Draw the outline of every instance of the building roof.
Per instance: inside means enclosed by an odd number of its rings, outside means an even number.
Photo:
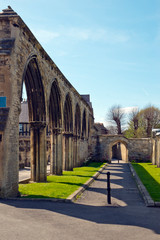
[[[108,132],[108,130],[104,127],[103,123],[95,123],[94,126],[97,132],[101,134],[107,134]]]
[[[90,101],[90,95],[88,94],[81,94],[81,96],[87,103],[90,107],[92,107],[92,103]]]

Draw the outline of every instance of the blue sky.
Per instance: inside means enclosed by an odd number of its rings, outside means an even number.
[[[134,107],[144,108],[147,104],[152,104],[160,108],[160,0],[67,0],[63,0],[59,1],[55,0],[0,0],[1,11],[9,5],[19,14],[34,34],[43,47],[63,73],[80,94],[90,94],[92,104],[94,111],[95,121],[105,123],[106,114],[110,107],[116,104],[119,104],[128,111]]]

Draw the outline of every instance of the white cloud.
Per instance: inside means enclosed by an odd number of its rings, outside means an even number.
[[[71,28],[65,33],[65,35],[70,37],[79,39],[80,40],[88,40],[90,37],[90,30],[86,29]]]
[[[101,41],[105,41],[109,43],[122,43],[127,42],[130,38],[129,34],[124,33],[124,32],[108,29],[86,29],[74,28],[70,28],[65,33],[66,36],[74,38],[80,40],[84,40]]]
[[[136,106],[132,106],[134,107],[127,107],[121,108],[124,112],[124,113],[128,114],[132,112],[133,111],[139,110],[138,109],[138,107]]]
[[[39,42],[46,43],[47,43],[60,36],[61,35],[57,32],[54,32],[46,30],[41,29],[39,30],[33,30],[33,33]]]
[[[47,30],[42,29],[36,30],[32,29],[33,33],[39,41],[43,43],[47,43],[58,37],[62,39],[67,38],[76,39],[74,40],[83,41],[88,41],[86,40],[93,41],[103,41],[111,44],[122,43],[128,42],[130,38],[129,34],[126,33],[122,31],[118,31],[110,29],[96,28],[98,29],[81,28],[77,28],[69,27],[71,28],[62,27],[57,31],[55,32]]]

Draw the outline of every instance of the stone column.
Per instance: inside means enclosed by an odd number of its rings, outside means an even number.
[[[157,152],[156,161],[157,167],[160,167],[160,139],[158,136],[157,139]]]
[[[77,157],[76,159],[77,155],[77,137],[75,136],[73,136],[73,168],[76,167],[77,161]]]
[[[64,166],[64,170],[69,171],[69,137],[66,133],[64,136],[64,141],[65,145],[64,149],[65,153],[65,156],[64,163],[65,161]]]
[[[51,175],[56,174],[56,157],[57,159],[56,154],[56,139],[54,134],[54,130],[52,128],[50,140],[51,142],[51,149],[50,164],[50,173],[53,174]]]
[[[155,153],[155,139],[152,139],[152,164],[155,165],[156,164]]]
[[[76,140],[76,166],[77,168],[80,164],[79,165],[80,160],[79,153],[80,145],[79,147],[80,143],[80,137],[77,137]]]
[[[35,182],[45,182],[47,177],[47,171],[46,152],[46,123],[42,122],[34,121],[36,122],[30,122],[31,130],[31,139],[30,143],[31,151],[31,180]]]
[[[51,174],[62,175],[63,169],[62,171],[63,159],[63,154],[62,137],[62,133],[61,129],[55,129],[55,127],[52,131],[51,140]]]
[[[69,171],[72,171],[73,169],[73,136],[71,133],[69,136],[69,149],[68,153],[69,157],[68,156],[69,160]]]

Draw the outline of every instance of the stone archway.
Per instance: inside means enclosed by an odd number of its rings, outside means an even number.
[[[109,159],[112,160],[114,158],[121,160],[125,160],[123,161],[128,162],[128,146],[127,142],[123,140],[118,140],[117,138],[117,140],[110,143],[109,146]]]
[[[39,69],[37,59],[35,55],[34,55],[30,57],[29,57],[24,70],[22,82],[22,87],[24,83],[26,87],[26,88],[28,103],[29,116],[30,130],[30,142],[31,164],[31,180],[34,181],[38,182],[42,182],[46,181],[46,128],[45,130],[46,124],[46,114],[45,103],[44,90],[40,72]]]
[[[63,165],[65,170],[73,170],[73,135],[73,118],[72,103],[71,98],[69,94],[67,94],[64,105],[64,114],[63,112],[64,120],[64,154],[65,152],[63,159]]]
[[[83,113],[82,124],[82,137],[86,137],[86,112],[84,109]]]
[[[52,84],[50,95],[49,106],[49,111],[50,127],[51,135],[50,139],[51,145],[51,160],[50,158],[51,164],[51,174],[56,174],[61,175],[62,173],[62,129],[62,121],[61,102],[61,96],[60,89],[59,89],[57,81],[54,81]]]

